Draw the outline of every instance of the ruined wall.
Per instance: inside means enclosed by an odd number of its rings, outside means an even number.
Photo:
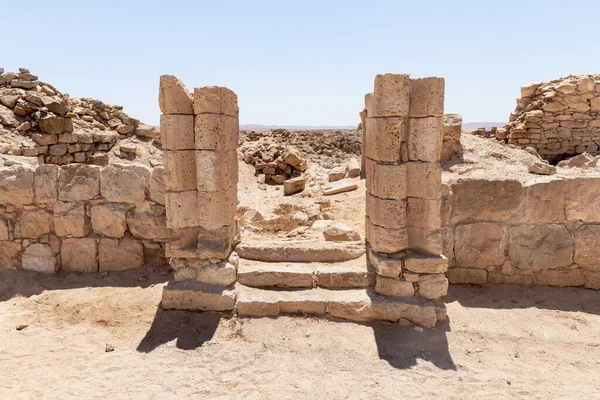
[[[369,250],[369,259],[377,274],[375,290],[379,294],[391,296],[419,296],[428,299],[436,299],[446,294],[448,282],[445,276],[448,261],[442,254],[441,217],[441,175],[440,160],[443,134],[444,78],[410,79],[409,75],[386,74],[376,76],[374,93],[366,96],[365,170],[366,176],[366,216],[365,229]]]
[[[553,160],[569,155],[586,152],[597,154],[599,150],[600,142],[600,75],[584,75],[580,76],[571,76],[544,83],[534,83],[521,87],[521,98],[517,100],[517,107],[510,117],[510,122],[506,126],[508,143],[524,147],[534,147],[544,159]]]
[[[0,135],[10,136],[11,142],[2,136],[0,143],[0,153],[33,157],[37,156],[40,164],[46,163],[63,165],[72,163],[109,164],[108,152],[123,139],[135,136],[144,140],[160,140],[155,128],[143,124],[124,113],[122,106],[112,106],[91,98],[70,98],[68,94],[63,94],[53,86],[40,80],[24,68],[16,73],[6,72],[0,67]],[[123,144],[120,150],[124,156],[135,157],[136,146]]]
[[[443,217],[444,253],[449,259],[448,277],[451,283],[516,283],[558,286],[582,286],[600,290],[600,202],[600,174],[593,177],[577,178],[545,177],[526,183],[515,180],[460,179],[446,183],[444,187]]]
[[[68,166],[44,165],[36,167],[20,165],[0,168],[0,269],[15,268],[50,273],[61,271],[94,272],[99,271],[119,271],[139,267],[146,264],[164,265],[164,243],[167,239],[163,186],[163,167],[152,168],[142,165],[113,164],[107,167],[73,164]]]

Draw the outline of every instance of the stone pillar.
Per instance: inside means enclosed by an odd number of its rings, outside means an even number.
[[[444,95],[444,78],[410,79],[409,75],[384,74],[376,77],[374,91],[367,109],[366,140],[366,231],[371,263],[377,272],[376,290],[379,294],[394,296],[411,296],[416,294],[428,299],[436,299],[446,294],[447,282],[445,275],[447,268],[447,260],[442,254],[441,217],[441,176],[440,159],[443,133],[442,126]]]
[[[160,82],[161,134],[164,151],[163,157],[165,166],[165,195],[169,241],[166,247],[166,254],[174,271],[174,281],[164,288],[162,304],[163,308],[209,310],[223,311],[233,309],[235,294],[232,285],[236,282],[237,268],[237,256],[231,251],[239,241],[236,217],[238,169],[236,152],[239,135],[237,95],[229,89],[217,87],[206,87],[195,89],[193,97],[178,78],[171,76],[162,76]]]

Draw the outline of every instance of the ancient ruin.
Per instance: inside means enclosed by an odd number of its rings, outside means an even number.
[[[447,317],[443,300],[449,284],[515,283],[600,289],[598,262],[600,174],[598,167],[596,135],[598,76],[570,77],[547,83],[524,86],[518,107],[506,128],[463,133],[460,114],[444,114],[444,78],[414,78],[401,74],[377,75],[373,92],[366,95],[359,130],[240,132],[237,95],[228,88],[209,86],[188,90],[180,79],[166,74],[159,79],[160,131],[128,116],[121,108],[92,99],[72,99],[23,68],[18,72],[0,74],[0,268],[50,273],[98,273],[170,265],[173,277],[163,290],[161,306],[165,309],[230,312],[255,317],[305,313],[359,321],[382,320],[432,327]],[[549,163],[579,153],[586,153],[552,167]]]
[[[510,117],[510,121],[502,135],[501,139],[506,139],[508,143],[517,145],[521,147],[532,147],[544,158],[551,161],[559,161],[564,158],[585,152],[596,155],[599,151],[600,141],[600,86],[596,83],[600,79],[600,75],[584,75],[580,76],[570,76],[549,82],[542,83],[538,82],[521,87],[521,98],[517,100],[517,107]]]

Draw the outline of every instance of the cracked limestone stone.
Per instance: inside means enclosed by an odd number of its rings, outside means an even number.
[[[24,270],[46,273],[56,273],[57,260],[56,256],[50,246],[45,244],[37,243],[36,244],[32,244],[25,249],[22,258],[22,266]]]
[[[98,204],[91,207],[91,225],[94,232],[101,235],[116,238],[122,238],[127,228],[126,220],[126,216],[129,206],[121,204],[107,203],[105,204]]]
[[[87,217],[85,202],[74,203],[57,201],[54,206],[54,227],[56,235],[60,237],[83,237],[88,235],[91,231],[91,227]]]

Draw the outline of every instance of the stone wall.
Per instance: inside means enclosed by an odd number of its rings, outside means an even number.
[[[114,164],[104,167],[88,165],[73,164],[65,166],[49,165],[0,167],[0,269],[15,268],[50,273],[61,271],[94,272],[99,271],[119,271],[138,267],[148,264],[165,265],[164,244],[167,239],[162,166],[151,169],[144,165],[132,165]]]
[[[365,228],[370,262],[377,273],[375,291],[380,294],[390,296],[419,296],[428,299],[436,299],[446,294],[448,282],[445,276],[448,264],[442,253],[441,218],[441,175],[440,160],[443,137],[444,78],[410,79],[409,75],[386,74],[376,76],[374,92],[366,96],[365,110],[362,116],[366,122],[364,149],[365,154],[366,196],[366,224]]]
[[[556,160],[584,152],[598,154],[600,143],[600,75],[583,75],[581,76],[571,76],[544,83],[532,83],[521,88],[521,98],[517,100],[517,107],[510,117],[510,121],[506,128],[506,139],[508,143],[524,147],[534,147],[543,158],[550,160]]]
[[[448,276],[451,283],[516,283],[558,286],[582,286],[600,290],[600,202],[600,175],[590,177],[543,177],[527,183],[509,179],[503,180],[461,179],[446,182],[444,187],[443,218],[444,254],[448,257],[450,266]]]

